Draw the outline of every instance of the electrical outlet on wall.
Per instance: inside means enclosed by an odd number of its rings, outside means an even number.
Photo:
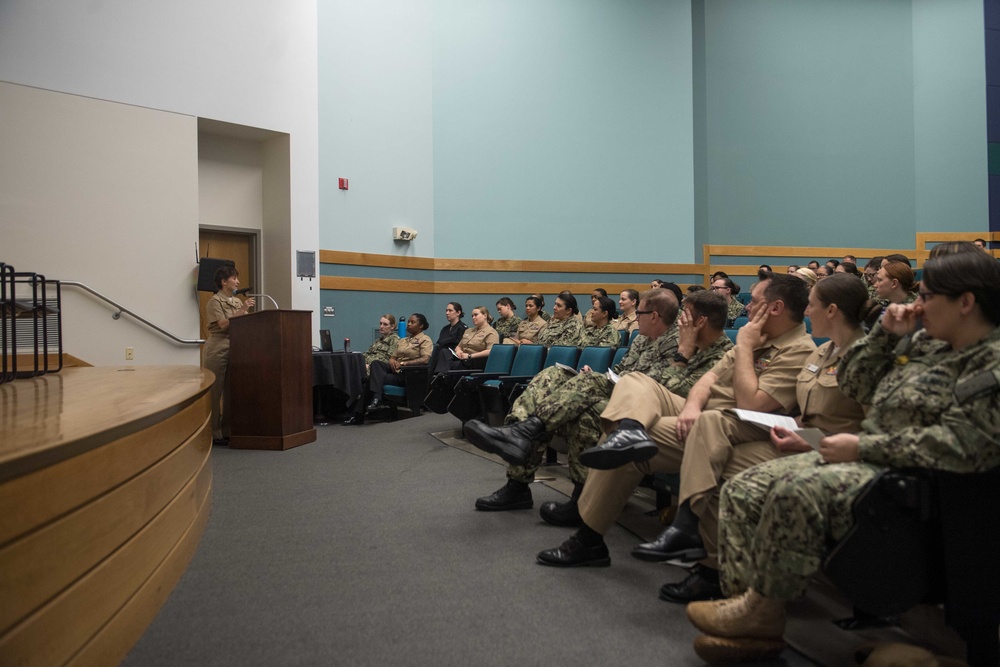
[[[134,347],[125,347],[125,360],[130,361],[134,360]]]

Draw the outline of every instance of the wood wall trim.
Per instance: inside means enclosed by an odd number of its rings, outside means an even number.
[[[538,293],[547,294],[557,294],[562,291],[568,289],[576,294],[589,294],[594,288],[599,286],[607,290],[609,294],[618,293],[626,289],[636,289],[642,291],[648,288],[648,284],[604,283],[597,281],[590,283],[501,282],[446,282],[389,280],[372,278],[360,278],[337,276],[321,276],[320,281],[320,289],[372,292],[435,294],[455,295],[460,294],[494,294],[498,296],[505,296]],[[677,283],[683,290],[690,283]]]
[[[704,264],[682,263],[581,262],[576,261],[518,260],[465,259],[415,257],[327,250],[320,250],[320,263],[391,268],[451,271],[468,271],[560,273],[649,273],[650,278],[660,275],[699,275],[704,273]]]
[[[805,247],[783,246],[750,246],[705,244],[704,249],[705,256],[742,256],[768,258],[775,257],[807,258],[825,261],[827,259],[834,258],[838,259],[844,255],[851,254],[859,257],[866,258],[895,253],[900,253],[912,257],[916,251],[912,249],[882,249],[838,247]]]

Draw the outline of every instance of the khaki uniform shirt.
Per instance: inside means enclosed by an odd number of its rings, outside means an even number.
[[[833,341],[828,341],[816,349],[806,360],[797,378],[796,395],[803,426],[818,428],[829,434],[836,433],[857,433],[860,429],[860,424],[865,415],[865,410],[858,402],[844,395],[840,390],[838,383],[838,367],[845,351],[860,335],[842,348],[835,349]]]
[[[806,360],[816,347],[812,337],[806,333],[804,324],[799,324],[780,336],[767,342],[764,347],[754,351],[753,355],[759,390],[764,391],[781,405],[780,411],[785,414],[793,413],[797,406],[796,391],[796,379]],[[710,395],[704,410],[735,408],[736,404],[733,377],[736,350],[734,346],[711,371],[719,379],[712,385]]]
[[[429,363],[434,343],[425,333],[422,332],[412,337],[408,336],[399,340],[397,344],[396,349],[392,356],[402,363],[409,363],[414,366],[417,362],[424,363]]]
[[[222,319],[232,319],[232,316],[243,308],[243,303],[238,297],[225,295],[221,289],[211,297],[206,304],[205,310],[207,321],[207,330],[211,336],[220,336],[229,337],[228,329],[223,331],[217,322]]]
[[[516,336],[518,340],[524,339],[535,342],[539,333],[547,324],[541,316],[536,316],[535,320],[525,319],[520,321]]]
[[[494,328],[486,324],[481,330],[475,327],[471,327],[466,330],[458,346],[464,352],[470,354],[483,351],[488,349],[499,342],[499,336]]]
[[[615,320],[614,325],[617,331],[621,331],[626,330],[630,332],[639,328],[637,316],[634,311],[629,315],[623,316]]]

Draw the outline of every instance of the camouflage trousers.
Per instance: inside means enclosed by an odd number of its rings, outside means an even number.
[[[579,463],[579,453],[596,445],[601,435],[600,416],[610,396],[613,386],[603,374],[590,372],[574,375],[556,367],[550,367],[537,375],[529,384],[526,390],[515,402],[505,421],[509,424],[523,421],[534,415],[546,425],[546,435],[538,440],[529,460],[522,466],[509,466],[507,474],[510,479],[523,482],[530,482],[541,463],[545,450],[553,434],[563,435],[569,445],[567,454],[570,480],[582,484],[587,478],[587,468]]]
[[[749,468],[726,483],[721,490],[719,541],[719,558],[723,588],[728,596],[738,595],[750,587],[768,597],[790,600],[804,595],[810,578],[819,571],[827,549],[841,539],[853,525],[852,504],[859,493],[880,471],[879,467],[864,463],[824,464],[818,453],[810,452],[774,460]]]

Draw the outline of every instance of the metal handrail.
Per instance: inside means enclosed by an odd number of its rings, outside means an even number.
[[[95,296],[118,309],[118,312],[112,314],[113,319],[119,320],[123,312],[129,315],[167,337],[179,343],[187,345],[201,345],[207,342],[203,339],[183,339],[167,331],[146,319],[142,317],[85,284],[75,281],[67,281],[63,280],[58,282],[64,286],[70,286],[77,287]]]

